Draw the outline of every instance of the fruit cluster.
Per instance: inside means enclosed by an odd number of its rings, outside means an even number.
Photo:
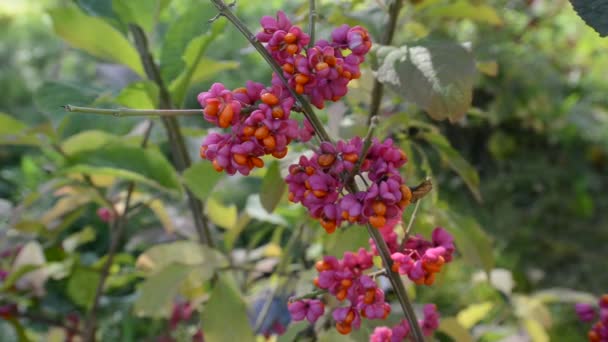
[[[322,143],[319,149],[311,157],[301,156],[299,162],[290,166],[286,181],[289,187],[289,198],[292,202],[301,203],[308,209],[310,215],[318,220],[328,233],[332,233],[344,222],[364,224],[368,223],[377,228],[383,227],[389,222],[400,219],[404,208],[410,203],[412,194],[408,186],[404,183],[398,169],[408,161],[405,153],[394,145],[389,138],[381,144],[377,139],[373,139],[370,147],[365,156],[361,156],[364,145],[360,137],[356,137],[348,141],[339,141],[336,145],[326,142]],[[353,171],[366,173],[371,185],[364,191],[342,195],[345,184],[352,180]]]
[[[370,275],[369,271],[373,268],[374,244],[370,240],[371,252],[361,247],[357,252],[345,252],[342,259],[327,255],[315,265],[318,275],[314,282],[315,286],[334,296],[340,303],[347,299],[350,305],[334,309],[332,313],[338,332],[345,335],[360,327],[362,318],[373,319],[386,319],[392,307],[386,302],[384,292]],[[432,234],[432,241],[427,241],[418,235],[403,241],[403,248],[399,248],[399,240],[392,224],[380,229],[390,246],[393,246],[393,259],[400,259],[402,255],[409,255],[411,273],[405,273],[416,283],[430,285],[435,274],[444,263],[450,261],[454,252],[453,237],[442,228],[436,228]],[[289,311],[295,321],[306,319],[312,324],[325,313],[324,303],[317,299],[304,299],[289,303]],[[409,326],[405,321],[391,329],[384,327],[377,330],[371,338],[375,341],[402,341],[409,333]],[[424,308],[424,318],[420,323],[424,333],[430,335],[438,326],[439,315],[434,304],[427,304]],[[394,261],[392,268],[396,271],[405,266]]]
[[[240,173],[247,176],[254,167],[263,167],[264,163],[261,156],[270,155],[280,159],[287,155],[287,146],[292,140],[309,141],[314,133],[309,121],[305,120],[302,125],[290,117],[291,112],[295,110],[295,100],[278,75],[273,74],[272,85],[268,87],[256,82],[248,81],[246,87],[230,90],[220,83],[213,84],[209,90],[198,95],[198,100],[203,109],[204,119],[222,128],[231,128],[231,132],[222,134],[213,132],[205,138],[200,149],[200,156],[213,162],[214,168],[219,171],[225,171],[229,174]],[[279,12],[276,18],[266,16],[261,20],[262,30],[257,36],[258,40],[266,44],[266,48],[282,67],[283,75],[296,93],[306,95],[313,104],[319,108],[324,107],[324,101],[336,101],[346,94],[348,82],[360,76],[359,65],[365,60],[364,55],[369,51],[371,44],[367,31],[360,27],[341,26],[332,32],[332,42],[321,40],[311,47],[307,47],[311,38],[297,26],[292,25],[283,12]]]
[[[608,342],[608,293],[601,296],[598,304],[599,310],[599,321],[596,322],[588,333],[588,340],[591,342]],[[581,321],[586,322],[591,322],[595,320],[597,315],[596,308],[590,304],[584,303],[575,304],[575,309]]]

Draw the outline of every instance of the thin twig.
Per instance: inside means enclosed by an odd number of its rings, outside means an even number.
[[[112,109],[100,108],[84,107],[69,105],[70,104],[62,106],[66,111],[71,112],[88,113],[104,115],[109,115],[119,117],[124,117],[157,116],[172,117],[179,116],[202,115],[202,109],[140,109],[118,108]]]
[[[132,195],[135,189],[135,182],[130,182],[128,186],[127,193],[124,203],[124,212],[113,220],[110,227],[110,232],[111,240],[110,245],[105,262],[102,267],[99,280],[91,307],[88,312],[85,324],[84,336],[83,337],[84,341],[91,342],[95,341],[96,319],[96,312],[98,308],[100,299],[103,293],[106,281],[109,275],[113,260],[123,236],[127,221],[127,216],[129,211]],[[142,148],[146,148],[154,122],[148,119],[148,125],[145,130],[141,146]]]
[[[421,201],[419,201],[421,200],[417,201],[411,216],[406,229],[404,231],[405,235],[404,239],[408,239],[406,238],[408,237],[412,227],[415,220],[418,209],[420,205]]]
[[[386,275],[386,269],[384,268],[381,269],[367,274],[365,274],[373,279],[381,275]]]
[[[170,109],[173,107],[171,97],[167,88],[161,76],[160,71],[153,58],[148,47],[147,39],[143,30],[138,25],[130,24],[129,27],[134,39],[136,47],[148,78],[158,85],[160,98],[159,104],[162,109]],[[177,170],[182,172],[192,164],[186,147],[183,135],[176,117],[166,116],[160,117],[167,133]],[[195,227],[199,236],[200,242],[209,246],[214,247],[214,242],[209,224],[203,213],[203,203],[195,197],[193,193],[187,189],[186,192],[189,206],[193,216]]]
[[[385,31],[384,30],[385,34],[382,39],[382,45],[390,45],[393,39],[399,15],[403,4],[403,0],[394,0],[389,7],[389,21]],[[368,118],[368,124],[371,123],[372,118],[378,115],[383,95],[383,84],[376,79],[375,79],[372,91],[371,99],[370,110]]]
[[[290,303],[301,300],[306,299],[314,299],[328,292],[327,290],[320,289],[316,289],[311,292],[300,296],[294,297],[290,297],[288,301]]]
[[[361,153],[359,157],[355,166],[347,179],[347,183],[351,182],[355,175],[359,174],[360,169],[363,163],[372,144],[373,138],[374,133],[378,123],[378,120],[375,116],[371,121],[370,125],[363,144]]]
[[[309,3],[309,34],[310,40],[308,46],[308,48],[312,48],[314,46],[315,40],[315,20],[317,15],[316,11],[315,0],[310,0]]]

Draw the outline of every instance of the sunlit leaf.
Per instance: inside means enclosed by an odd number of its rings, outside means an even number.
[[[221,275],[215,285],[210,297],[209,301],[206,305],[201,320],[205,325],[205,341],[213,342],[236,341],[255,341],[254,337],[247,314],[247,308],[239,293],[228,282],[225,275]]]
[[[126,65],[141,76],[145,75],[143,68],[136,50],[122,34],[109,24],[97,17],[89,16],[85,14],[75,6],[56,8],[49,11],[55,32],[73,46],[87,52],[96,57],[106,60]]]
[[[225,229],[233,229],[236,225],[238,212],[236,206],[232,205],[226,206],[221,203],[213,198],[209,198],[206,202],[206,211],[207,215],[212,222],[216,225]]]
[[[530,337],[532,342],[549,342],[550,340],[548,332],[545,329],[539,322],[535,320],[530,318],[531,319],[524,319],[523,324],[526,329],[528,334]]]
[[[286,189],[286,184],[281,175],[278,161],[274,161],[268,166],[262,182],[260,193],[260,200],[262,205],[267,212],[272,213],[280,201]]]
[[[45,294],[45,284],[48,278],[48,273],[44,267],[46,260],[42,247],[37,241],[31,241],[23,246],[13,262],[11,272],[18,272],[23,267],[27,265],[38,266],[38,269],[27,272],[15,281],[15,287],[20,290],[30,290],[37,296],[41,296]]]
[[[426,12],[427,14],[432,16],[448,18],[469,19],[478,22],[499,26],[503,24],[503,21],[494,8],[486,4],[482,4],[476,5],[467,0],[458,0],[456,2],[439,6],[431,6]]]
[[[86,227],[75,233],[70,235],[62,241],[62,245],[63,249],[67,252],[74,252],[76,248],[82,245],[95,240],[96,232],[94,228],[90,226],[86,226]]]
[[[159,90],[157,85],[150,81],[139,81],[130,84],[121,90],[120,94],[116,97],[116,102],[126,107],[140,109],[152,109],[157,107],[159,95]]]
[[[211,192],[216,184],[222,176],[222,174],[216,171],[211,163],[207,161],[203,161],[194,164],[183,172],[182,176],[185,184],[200,200],[205,200]]]
[[[461,119],[469,109],[472,101],[472,89],[476,74],[475,63],[472,54],[462,46],[453,42],[440,42],[426,41],[403,47],[381,46],[375,50],[380,66],[377,71],[376,76],[379,81],[390,87],[407,100],[413,102],[422,108],[435,120],[442,120],[447,118],[454,122]]]
[[[444,318],[442,317],[440,321],[440,325],[438,329],[440,331],[451,337],[454,341],[461,342],[473,342],[474,340],[473,336],[468,332],[468,330],[459,323],[459,320],[454,317],[448,317]]]
[[[120,138],[115,135],[102,131],[91,130],[93,131],[85,131],[72,136],[62,142],[61,147],[65,154],[70,155],[90,150],[95,150],[111,142],[115,142]]]
[[[113,174],[119,177],[128,176],[128,178],[135,180],[145,180],[150,184],[155,184],[166,189],[181,191],[181,186],[176,172],[169,162],[159,151],[121,144],[110,144],[91,151],[80,152],[73,155],[69,160],[69,164],[74,166],[69,170],[83,172],[91,174],[107,174],[111,171],[120,171]]]
[[[608,36],[608,3],[604,0],[569,0],[577,13],[586,23],[588,25],[598,32],[603,37]]]
[[[494,306],[494,303],[490,301],[480,303],[472,304],[468,306],[457,314],[457,319],[461,326],[467,329],[470,329],[480,321],[487,317],[487,316],[492,310]]]
[[[170,309],[173,298],[177,293],[181,285],[188,275],[195,270],[194,266],[180,263],[170,263],[163,268],[158,272],[147,278],[138,288],[139,295],[134,304],[134,311],[138,316],[157,317],[166,317],[170,314]]]
[[[185,240],[162,244],[151,247],[139,256],[136,262],[137,268],[150,274],[156,273],[170,264],[177,263],[194,266],[200,265],[204,265],[200,270],[200,274],[205,274],[210,277],[216,268],[222,266],[225,262],[225,258],[218,252],[196,242],[188,240]]]
[[[541,290],[534,292],[533,297],[545,303],[584,303],[595,304],[598,300],[595,296],[588,293],[565,288],[551,288],[549,289]]]
[[[420,133],[418,136],[430,143],[433,148],[438,152],[442,160],[446,162],[464,181],[475,198],[479,201],[481,201],[481,194],[479,190],[479,182],[480,184],[479,176],[476,169],[462,157],[458,151],[452,147],[449,141],[441,134],[429,131],[429,132]]]

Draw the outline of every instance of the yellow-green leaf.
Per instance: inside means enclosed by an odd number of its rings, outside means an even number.
[[[260,200],[263,207],[268,213],[272,213],[280,201],[286,189],[286,184],[280,173],[279,163],[277,161],[273,161],[267,169],[262,182],[260,193]]]
[[[212,163],[207,161],[203,161],[194,164],[183,172],[183,180],[186,186],[201,200],[206,200],[207,197],[211,192],[216,184],[222,176],[222,174],[216,171],[213,167]]]
[[[440,319],[440,325],[438,330],[442,332],[451,337],[454,341],[459,342],[473,342],[474,339],[466,328],[462,326],[459,322],[459,320],[454,317],[448,317]]]
[[[211,198],[206,201],[206,212],[210,220],[216,225],[225,229],[232,229],[236,226],[238,213],[237,208],[235,205],[226,206],[215,199]]]
[[[482,4],[476,5],[467,0],[460,0],[453,3],[439,6],[433,6],[427,10],[427,14],[438,17],[462,19],[469,19],[477,22],[486,23],[492,25],[499,26],[503,24],[503,21],[494,8],[488,5]]]
[[[493,302],[489,301],[473,304],[460,311],[457,315],[457,319],[460,324],[465,328],[470,329],[480,321],[487,317],[488,314],[490,313],[494,306]]]

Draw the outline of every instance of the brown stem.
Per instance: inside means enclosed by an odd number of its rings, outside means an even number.
[[[146,74],[149,79],[156,83],[160,91],[160,98],[159,105],[161,109],[171,109],[173,106],[169,92],[161,76],[159,69],[150,53],[146,36],[143,30],[138,25],[130,24],[129,26],[131,31]],[[169,139],[175,164],[178,171],[182,172],[191,165],[191,162],[179,124],[175,117],[167,117],[163,116],[161,118]],[[206,245],[213,247],[214,243],[209,225],[207,219],[203,214],[203,203],[194,196],[188,189],[186,192],[189,206],[193,216],[195,225],[200,242]]]
[[[389,21],[385,31],[384,30],[385,34],[382,39],[382,45],[390,45],[393,39],[399,15],[401,9],[403,4],[403,0],[394,0],[389,7]],[[370,110],[368,118],[368,124],[370,124],[373,117],[377,116],[379,111],[383,95],[383,84],[376,79],[375,79],[372,91],[371,100]]]
[[[302,96],[296,93],[289,85],[287,81],[283,76],[281,68],[265,48],[255,37],[242,21],[232,13],[230,7],[221,0],[209,0],[215,5],[218,10],[220,15],[228,19],[243,35],[250,43],[262,56],[275,72],[289,91],[298,101],[302,107],[304,114],[314,128],[315,132],[321,141],[332,141],[307,100]],[[396,272],[388,271],[387,275],[397,296],[406,318],[412,330],[413,340],[417,342],[423,342],[424,338],[412,306],[400,277]],[[386,268],[390,270],[392,265],[392,261],[388,247],[382,236],[378,230],[368,225],[368,232],[374,241]],[[355,193],[359,190],[354,182],[351,182],[346,186],[351,193]],[[396,1],[401,5],[401,0]]]
[[[99,304],[112,263],[123,236],[127,221],[127,217],[133,192],[135,188],[135,182],[130,182],[128,186],[127,193],[124,203],[124,212],[113,220],[110,229],[111,241],[107,256],[102,268],[96,290],[91,307],[88,312],[85,324],[84,335],[83,337],[84,341],[91,342],[95,341],[96,321],[96,315]],[[141,145],[144,149],[147,145],[154,121],[148,120],[148,125],[145,131]]]

